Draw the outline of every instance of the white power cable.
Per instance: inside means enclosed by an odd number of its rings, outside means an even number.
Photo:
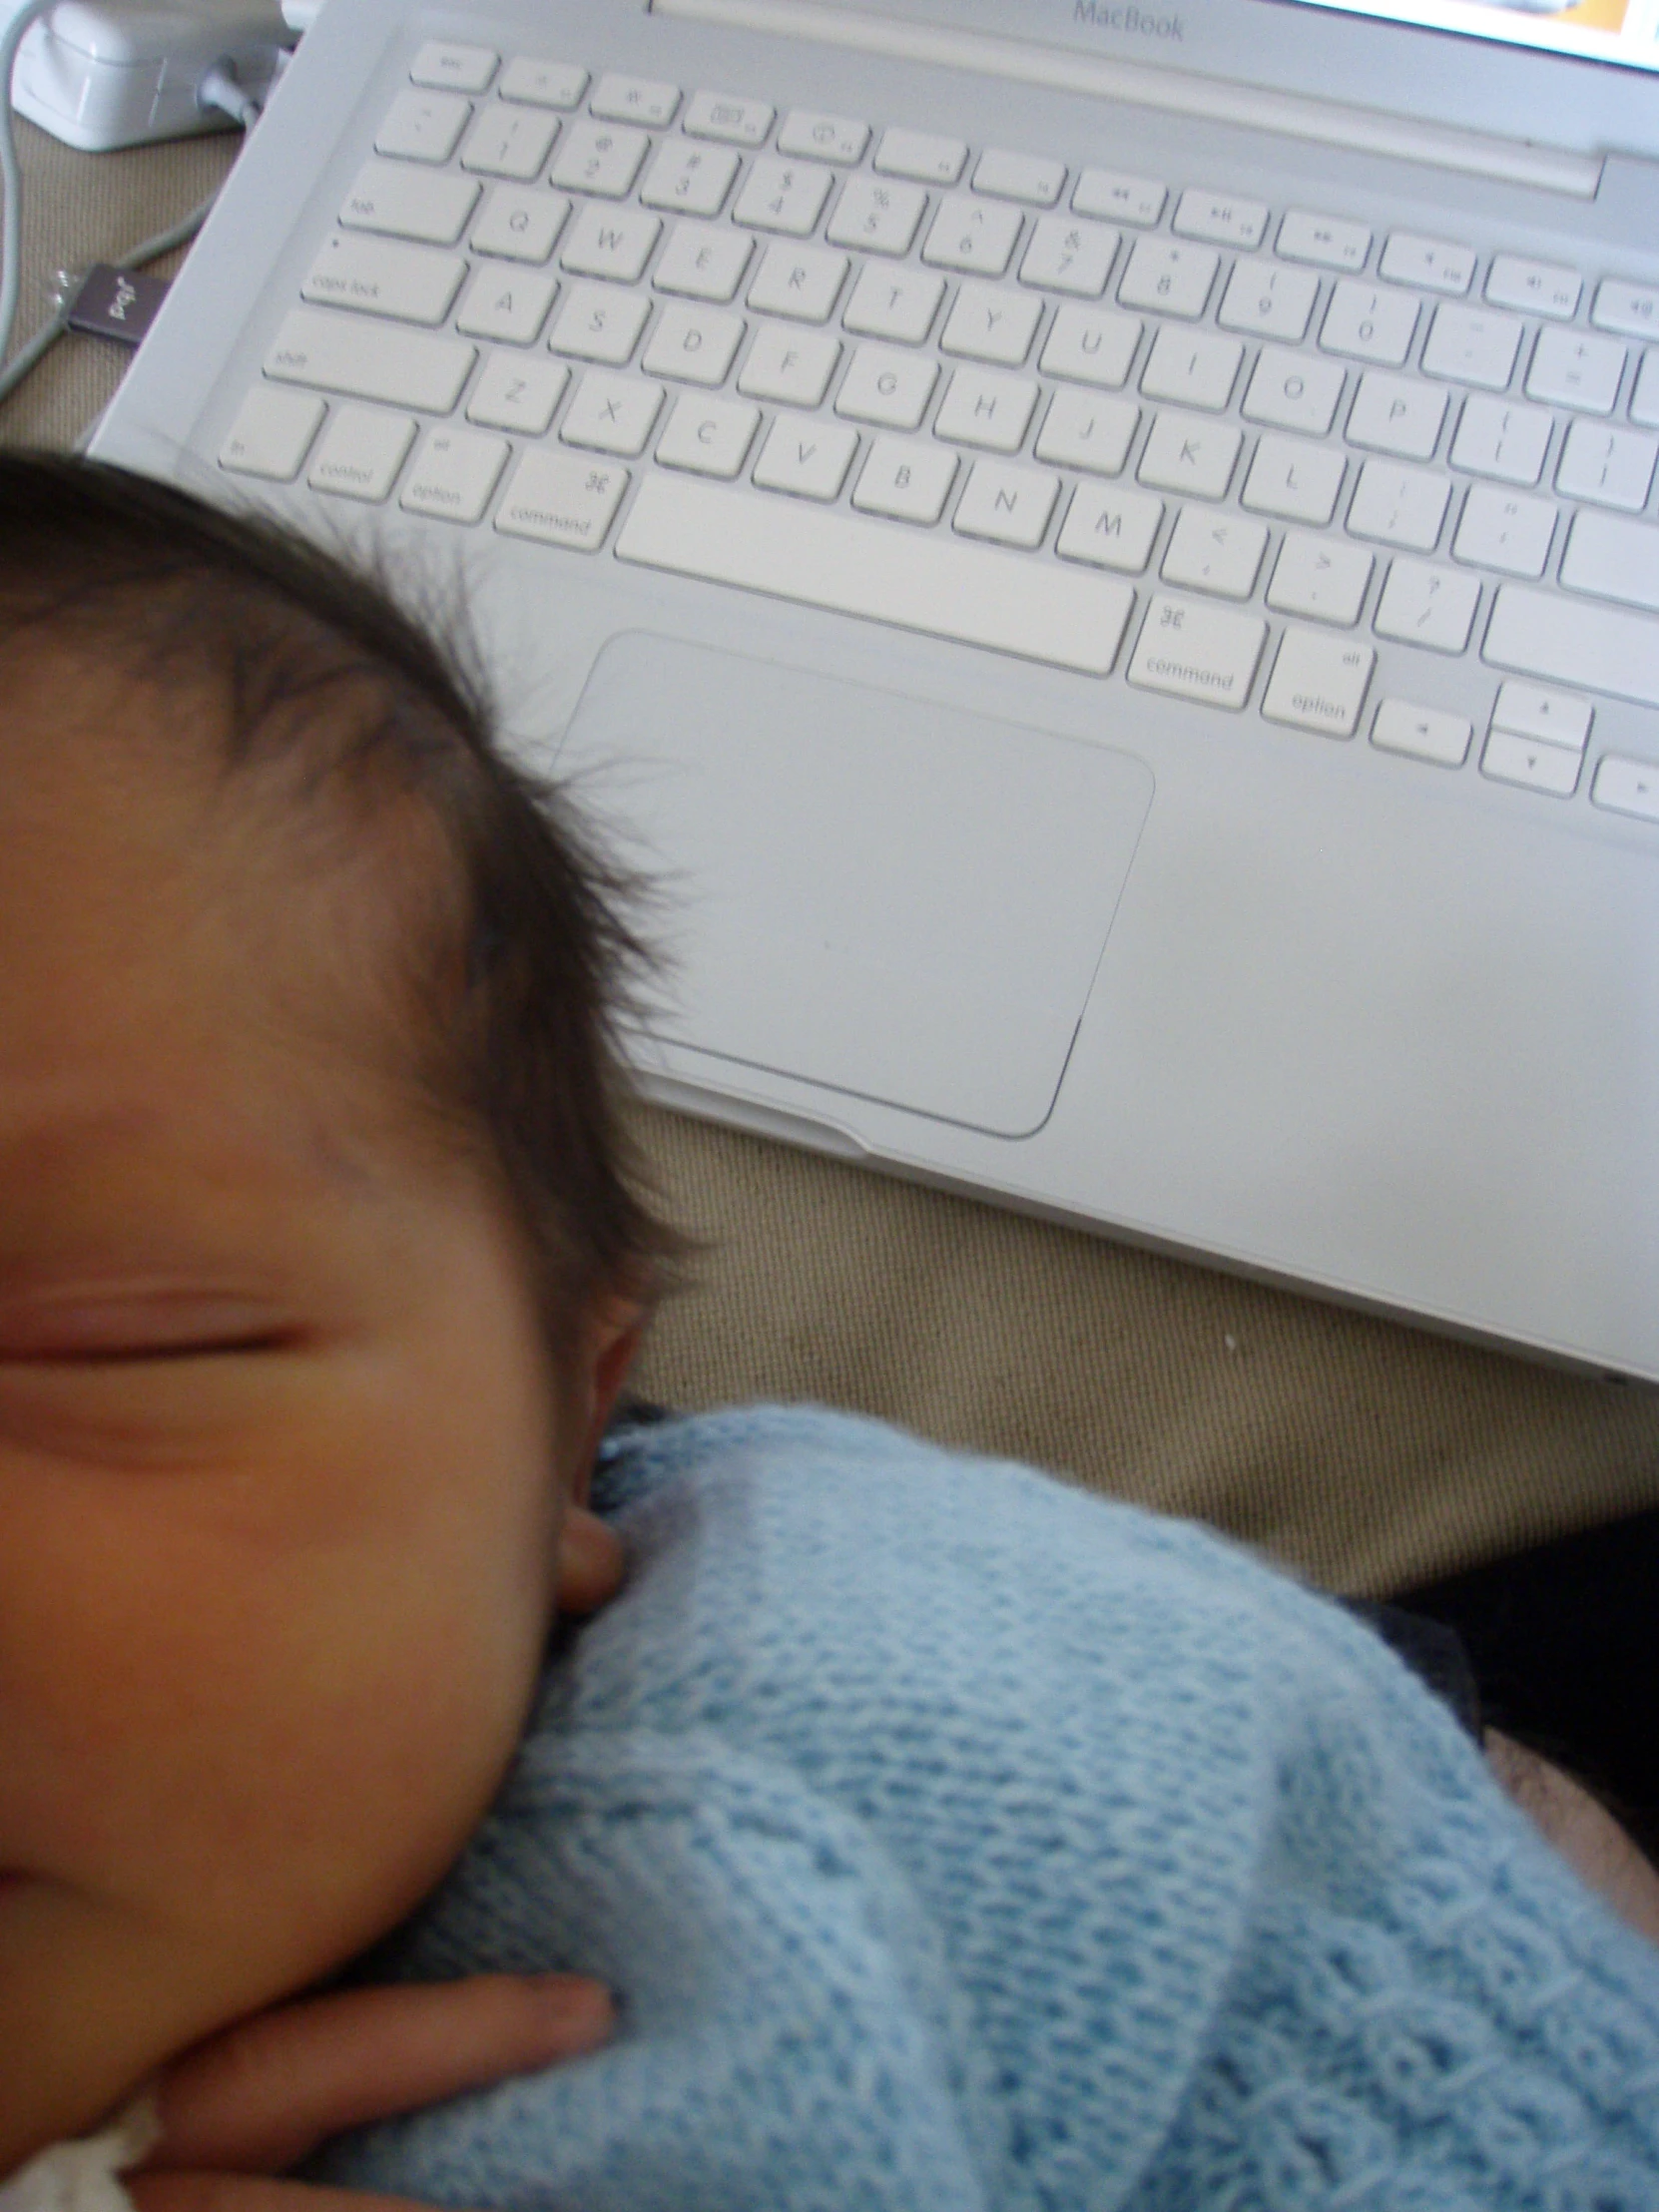
[[[9,363],[4,361],[16,315],[21,283],[21,191],[12,125],[11,79],[16,53],[31,24],[57,0],[20,0],[19,10],[0,39],[0,182],[4,191],[3,223],[0,227],[0,402],[4,401],[68,326],[76,278],[67,273],[62,276],[54,313]],[[248,132],[260,118],[261,106],[242,88],[229,64],[220,63],[208,72],[199,89],[200,105],[220,109]],[[113,266],[130,273],[189,241],[199,233],[218,197],[218,189],[186,217],[134,247]]]

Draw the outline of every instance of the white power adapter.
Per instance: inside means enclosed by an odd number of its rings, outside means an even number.
[[[252,102],[263,105],[293,41],[278,0],[60,0],[24,36],[14,73],[13,98],[17,111],[61,140],[82,151],[104,151],[229,127],[234,118],[228,108],[203,101],[202,88],[211,77],[222,86],[228,77]],[[12,11],[0,0],[0,22]]]

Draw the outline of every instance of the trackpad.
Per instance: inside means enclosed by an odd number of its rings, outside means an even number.
[[[558,758],[558,770],[625,864],[652,878],[662,903],[646,917],[670,964],[645,1026],[661,1038],[739,1063],[1012,1138],[1036,1131],[1050,1110],[1154,788],[1148,768],[1121,753],[839,680],[636,632],[613,638],[598,657]]]

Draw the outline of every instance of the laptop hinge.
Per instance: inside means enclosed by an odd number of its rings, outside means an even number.
[[[803,0],[650,0],[654,12],[730,27],[814,40],[897,59],[964,69],[995,77],[1281,134],[1590,200],[1596,197],[1602,166],[1598,158],[1307,98],[971,32],[896,21]]]

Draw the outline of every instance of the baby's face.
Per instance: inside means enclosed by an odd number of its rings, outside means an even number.
[[[516,1231],[480,1177],[409,1140],[407,1101],[305,1024],[313,968],[337,1002],[362,878],[319,884],[277,857],[285,842],[237,788],[168,755],[169,723],[214,711],[11,655],[0,673],[0,2176],[45,2141],[92,2124],[166,2055],[336,1965],[404,1915],[450,1863],[496,1787],[525,1712],[550,1611],[561,1504],[584,1416],[551,1387]]]

